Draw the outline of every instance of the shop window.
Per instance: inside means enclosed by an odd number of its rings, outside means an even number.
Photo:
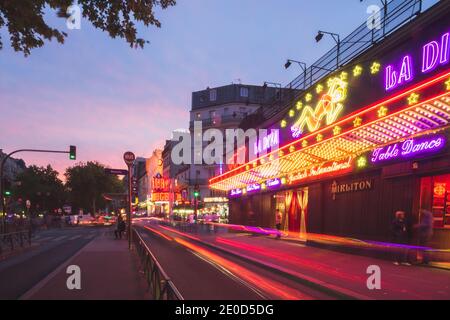
[[[435,228],[450,228],[450,173],[445,175],[421,178],[421,208],[423,209],[430,210],[433,214],[433,222]]]

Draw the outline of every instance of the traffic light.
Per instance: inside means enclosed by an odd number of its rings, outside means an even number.
[[[198,190],[194,190],[194,197],[197,198],[198,198],[200,194]]]
[[[76,146],[70,146],[69,156],[70,160],[76,160]]]
[[[4,195],[8,197],[11,196],[11,191],[6,191],[5,190]]]

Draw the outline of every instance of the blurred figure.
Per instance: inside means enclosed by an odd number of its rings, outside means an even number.
[[[419,246],[427,247],[433,235],[433,213],[429,211],[422,208],[420,216],[420,223],[416,226],[418,233]],[[421,259],[423,264],[428,264],[430,259],[429,255],[427,251],[423,251],[422,254],[422,259]]]
[[[278,231],[277,236],[278,240],[281,236],[281,229],[282,219],[282,215],[279,209],[276,209],[275,214],[275,222],[276,228]]]
[[[116,223],[115,238],[118,239],[122,239],[122,234],[125,230],[126,226],[125,227],[125,223],[121,215],[119,215],[117,220]]]
[[[407,225],[405,217],[405,211],[395,211],[395,217],[391,224],[392,242],[402,244],[408,244],[408,234]],[[400,263],[406,265],[410,265],[407,260],[408,260],[408,249],[401,249],[397,256],[397,260],[393,264],[399,265]]]

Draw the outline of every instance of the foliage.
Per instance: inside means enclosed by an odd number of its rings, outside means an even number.
[[[30,55],[30,50],[44,45],[45,41],[55,39],[60,43],[64,43],[67,33],[49,26],[44,19],[46,11],[56,12],[59,17],[68,19],[67,8],[75,2],[74,0],[0,0],[0,30],[6,26],[10,35],[11,44],[15,51],[23,52],[25,56]],[[81,8],[82,16],[87,19],[97,28],[108,33],[112,38],[121,37],[132,47],[142,47],[148,42],[138,36],[135,22],[139,22],[146,26],[152,25],[160,28],[161,24],[154,14],[155,7],[167,8],[176,4],[176,0],[116,0],[112,1],[102,0],[78,0],[78,4]],[[0,50],[2,47],[2,41],[0,37]]]

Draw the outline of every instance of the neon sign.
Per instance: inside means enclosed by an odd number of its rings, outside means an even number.
[[[272,179],[266,181],[266,186],[269,188],[275,188],[280,186],[281,184],[281,180],[279,178],[276,178]]]
[[[448,63],[450,59],[450,52],[449,39],[450,31],[441,36],[440,41],[432,41],[425,44],[422,48],[422,61],[421,72],[424,73],[430,72],[440,65],[443,65]],[[414,74],[412,73],[413,67],[413,61],[411,55],[408,54],[403,57],[400,64],[400,68],[396,70],[393,65],[388,65],[385,69],[385,90],[389,91],[414,79]]]
[[[261,189],[261,185],[259,184],[251,184],[249,185],[248,185],[246,189],[248,194],[253,192],[260,191]]]
[[[330,162],[309,168],[302,171],[298,173],[289,175],[288,179],[290,183],[297,182],[312,177],[325,176],[326,174],[347,171],[352,169],[353,157],[349,157],[348,159],[341,161],[336,161]]]
[[[372,151],[371,160],[372,163],[376,163],[382,161],[412,157],[420,154],[437,152],[444,147],[446,142],[444,136],[439,135],[437,136],[421,138],[412,138],[404,141],[400,143],[396,143],[388,146],[376,149]]]
[[[330,79],[328,86],[329,88],[327,93],[323,94],[318,103],[315,109],[313,109],[309,106],[305,106],[299,118],[291,127],[292,136],[295,138],[299,137],[304,131],[305,124],[311,133],[320,127],[322,119],[326,116],[326,124],[328,125],[334,122],[343,108],[342,102],[347,98],[347,89],[348,83],[337,77]]]
[[[230,191],[230,197],[238,197],[242,195],[242,190],[240,189],[234,189]]]

